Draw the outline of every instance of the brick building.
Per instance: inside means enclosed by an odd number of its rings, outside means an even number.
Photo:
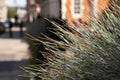
[[[28,2],[29,6],[31,2],[32,6],[28,8],[34,7],[33,6],[33,4],[39,4],[39,6],[41,10],[39,15],[45,17],[51,18],[55,17],[57,18],[61,18],[67,21],[69,25],[72,25],[73,21],[76,21],[77,20],[83,23],[87,23],[89,21],[89,17],[92,15],[93,16],[98,17],[98,15],[100,15],[108,5],[109,1],[110,0],[28,0]]]

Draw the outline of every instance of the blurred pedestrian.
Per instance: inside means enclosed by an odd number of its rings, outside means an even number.
[[[11,20],[8,20],[9,26],[9,37],[13,38],[11,37],[13,37],[13,33],[12,30],[13,24]]]
[[[18,22],[19,18],[18,15],[15,15],[14,20],[15,18],[15,26],[18,26]]]
[[[20,27],[20,35],[22,38],[23,34],[23,28],[24,24],[22,20],[19,25]]]

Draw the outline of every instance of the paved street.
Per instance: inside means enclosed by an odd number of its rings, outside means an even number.
[[[9,33],[7,29],[6,28],[6,32],[4,34],[0,35],[0,80],[28,80],[26,79],[25,79],[19,76],[20,75],[21,75],[25,72],[21,69],[19,68],[22,66],[26,66],[26,65],[28,61],[29,55],[28,46],[24,39],[24,34],[23,37],[20,37],[19,28],[14,27],[13,30],[13,38],[9,38]],[[24,30],[25,32],[25,27]]]

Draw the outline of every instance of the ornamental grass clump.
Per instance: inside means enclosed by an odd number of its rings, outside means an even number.
[[[119,0],[111,0],[111,4],[112,6],[106,10],[103,16],[102,14],[100,19],[96,19],[92,18],[89,23],[90,24],[86,25],[80,23],[76,23],[76,29],[71,28],[65,25],[61,25],[55,22],[56,21],[51,21],[47,19],[46,20],[50,22],[55,28],[51,29],[48,30],[53,33],[61,39],[57,40],[49,37],[43,34],[38,38],[33,38],[37,43],[42,44],[43,44],[45,51],[41,51],[42,56],[47,60],[41,64],[31,65],[27,67],[24,67],[25,71],[30,75],[40,78],[44,80],[119,80],[120,78],[120,21],[120,4]],[[77,33],[77,35],[74,34]]]

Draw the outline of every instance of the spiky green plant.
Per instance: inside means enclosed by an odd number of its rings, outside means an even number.
[[[45,57],[47,62],[41,64],[31,65],[28,67],[24,67],[25,70],[31,75],[36,76],[43,79],[44,80],[119,80],[120,78],[120,41],[120,14],[120,4],[119,0],[111,0],[111,4],[112,6],[106,11],[104,15],[102,15],[100,20],[99,20],[92,18],[89,25],[85,25],[83,24],[77,23],[77,27],[76,29],[70,28],[64,25],[59,25],[57,22],[47,20],[56,27],[50,31],[59,37],[62,40],[56,40],[47,36],[43,34],[38,38],[34,38],[35,41],[40,44],[43,44],[45,48],[45,52],[41,52],[44,57]],[[77,33],[77,35],[76,36],[73,32]]]

